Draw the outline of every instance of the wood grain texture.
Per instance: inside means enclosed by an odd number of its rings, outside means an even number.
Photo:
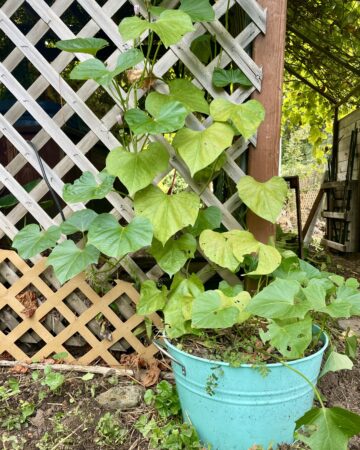
[[[266,112],[265,120],[259,129],[257,137],[257,147],[249,150],[248,169],[249,175],[262,182],[279,173],[280,143],[282,96],[282,86],[283,80],[287,0],[259,0],[259,4],[267,10],[267,22],[266,35],[259,36],[254,42],[253,57],[255,61],[263,70],[262,92],[254,92],[253,98],[257,99],[264,105]],[[269,237],[275,235],[275,226],[251,213],[248,216],[248,226],[257,238],[263,242],[268,242]]]

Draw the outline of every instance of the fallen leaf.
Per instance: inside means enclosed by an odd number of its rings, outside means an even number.
[[[30,290],[28,290],[20,294],[16,295],[16,297],[24,307],[24,308],[21,312],[21,314],[25,315],[25,317],[29,318],[33,316],[38,306],[37,300],[37,296],[35,292]]]
[[[25,366],[21,365],[16,365],[10,369],[10,372],[18,374],[23,374],[28,372],[29,370],[29,368]]]
[[[161,372],[161,371],[158,365],[158,361],[154,360],[156,361],[151,362],[147,370],[144,371],[143,370],[139,380],[144,387],[149,387],[154,385],[158,382]]]
[[[45,358],[41,360],[41,363],[44,364],[54,364],[57,362],[52,358]]]

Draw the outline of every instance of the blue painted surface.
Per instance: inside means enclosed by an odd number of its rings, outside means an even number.
[[[270,373],[264,378],[248,364],[235,369],[225,363],[203,359],[186,353],[178,349],[165,339],[168,352],[186,367],[186,376],[178,364],[173,363],[173,369],[184,418],[193,424],[204,444],[211,444],[211,450],[247,450],[255,444],[261,445],[266,449],[271,445],[283,443],[292,443],[296,420],[312,407],[313,399],[313,391],[307,382],[297,374],[285,367],[281,363],[269,364]],[[287,363],[301,372],[316,385],[322,359],[329,341],[325,335],[322,340],[325,344],[317,353],[302,359]],[[207,380],[212,373],[218,376],[218,384],[213,390],[213,395],[209,395],[206,391]]]

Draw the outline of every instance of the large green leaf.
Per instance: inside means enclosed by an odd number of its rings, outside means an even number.
[[[312,318],[307,318],[303,320],[294,322],[282,321],[275,321],[269,324],[266,332],[260,331],[260,336],[264,343],[265,342],[270,341],[271,346],[275,347],[285,358],[292,359],[300,358],[304,356],[304,352],[311,342],[312,340]]]
[[[209,0],[181,0],[181,4],[180,9],[188,14],[194,22],[209,22],[215,20],[215,12],[210,4]]]
[[[42,232],[37,224],[31,224],[26,226],[15,235],[12,245],[23,259],[27,259],[37,255],[47,249],[52,248],[55,246],[61,235],[60,228],[56,226],[52,226]]]
[[[254,135],[265,116],[265,110],[261,103],[255,100],[251,100],[243,104],[235,104],[225,99],[220,98],[213,100],[210,106],[210,113],[215,121],[224,122],[230,120],[243,137],[247,139]]]
[[[164,309],[164,319],[166,326],[166,333],[168,337],[173,338],[178,337],[186,333],[192,332],[191,324],[192,308],[194,298],[204,292],[204,288],[200,279],[196,275],[192,275],[188,278],[184,280],[181,276],[176,275],[172,284],[168,301]]]
[[[63,51],[75,53],[83,53],[90,54],[95,56],[98,51],[105,47],[109,45],[109,44],[106,40],[98,38],[73,38],[75,39],[63,40],[56,42],[56,47]]]
[[[194,39],[191,43],[190,48],[191,50],[194,54],[203,64],[207,65],[211,59],[212,55],[212,51],[211,47],[212,36],[209,34],[203,34]]]
[[[234,133],[232,128],[226,124],[214,123],[207,128],[201,131],[197,131],[186,128],[179,130],[173,140],[173,145],[187,165],[192,176],[199,171],[209,165],[217,159],[223,151],[231,145],[233,139]]]
[[[180,41],[185,34],[194,30],[190,16],[184,11],[167,9],[161,13],[158,19],[154,22],[149,22],[136,16],[123,19],[119,26],[119,31],[125,41],[139,38],[146,30],[152,30],[158,35],[166,48]]]
[[[335,407],[333,408],[314,408],[309,411],[301,418],[297,420],[296,425],[297,432],[295,437],[309,446],[311,450],[347,450],[348,446],[348,442],[350,438],[360,433],[360,416],[341,408]],[[305,429],[299,429],[303,427]]]
[[[193,227],[189,229],[189,232],[195,236],[200,236],[201,232],[207,229],[211,230],[219,228],[221,224],[222,218],[222,214],[220,208],[213,206],[208,207],[208,208],[200,210],[196,221]]]
[[[177,130],[183,127],[185,123],[185,119],[188,114],[187,109],[179,102],[174,102],[166,104],[152,117],[145,112],[139,109],[130,109],[125,114],[125,119],[131,130],[136,135],[148,133],[154,135],[164,133],[169,133]]]
[[[189,225],[194,225],[197,217],[200,206],[200,199],[195,193],[189,192],[181,192],[177,194],[167,195],[158,188],[152,185],[135,194],[134,203],[135,211],[137,215],[148,218],[153,225],[155,238],[159,240],[164,245],[170,237],[183,228]]]
[[[220,266],[228,269],[234,273],[239,266],[241,262],[235,257],[233,253],[232,248],[229,242],[230,236],[226,233],[220,233],[209,230],[204,230],[200,235],[199,239],[199,243],[200,247],[204,253],[211,261]]]
[[[78,232],[84,232],[88,230],[93,220],[97,217],[97,213],[90,209],[86,209],[74,212],[66,221],[62,223],[60,227],[63,234],[68,235]]]
[[[100,60],[94,58],[87,60],[76,65],[69,75],[71,79],[83,80],[92,79],[99,83],[101,85],[106,85],[110,83],[113,78],[126,70],[139,64],[144,58],[143,53],[137,49],[133,48],[119,55],[116,66],[113,70],[109,70]]]
[[[239,265],[243,262],[246,255],[257,253],[258,257],[258,261],[257,268],[253,271],[248,273],[248,275],[265,275],[273,272],[279,265],[281,261],[281,255],[274,247],[258,242],[250,232],[238,230],[234,230],[223,233],[219,233],[208,230],[206,230],[201,233],[199,241],[201,248],[209,259],[215,263],[232,271],[235,271]]]
[[[270,245],[266,245],[259,242],[258,253],[258,263],[256,269],[252,271],[247,273],[247,275],[267,275],[271,273],[280,265],[281,261],[281,255],[278,250],[274,247]]]
[[[351,305],[351,315],[360,315],[360,291],[357,289],[353,287],[349,286],[345,284],[344,286],[340,286],[337,290],[336,293],[336,297],[338,301],[340,301],[348,303]]]
[[[190,234],[186,233],[177,239],[171,238],[168,240],[164,247],[158,240],[154,239],[150,252],[154,257],[162,270],[172,276],[184,266],[187,260],[194,257],[197,245],[196,239]]]
[[[184,79],[174,79],[168,83],[169,89],[169,94],[163,94],[153,91],[147,96],[146,103],[146,109],[150,114],[155,115],[159,112],[162,107],[176,101],[180,102],[189,112],[201,112],[205,114],[209,114],[209,106],[204,97],[205,92],[194,85],[190,80]]]
[[[134,252],[144,247],[151,245],[152,237],[153,236],[151,223],[146,218],[140,217],[136,217],[125,227],[120,226],[116,218],[112,214],[105,213],[98,216],[91,224],[88,234],[88,242],[97,248],[103,253],[108,256],[117,258],[121,258],[127,254]]]
[[[351,316],[352,305],[350,303],[343,300],[334,299],[321,311],[329,315],[334,318],[347,318]]]
[[[106,168],[110,175],[117,176],[127,189],[131,197],[138,191],[148,186],[152,181],[156,175],[164,171],[168,167],[169,156],[165,147],[161,143],[154,142],[149,144],[148,148],[140,152],[136,153],[129,152],[121,147],[117,147],[108,154],[106,161]]]
[[[215,87],[225,87],[229,85],[235,83],[245,87],[251,87],[252,83],[241,70],[237,69],[230,69],[226,70],[218,67],[214,69],[212,80]]]
[[[141,286],[139,302],[137,305],[137,313],[141,315],[148,315],[161,310],[165,307],[166,302],[167,298],[167,290],[166,286],[162,286],[161,290],[157,287],[155,282],[152,280],[148,280],[143,282]]]
[[[347,370],[351,370],[353,367],[353,363],[350,358],[346,355],[338,353],[335,351],[331,351],[324,365],[320,374],[320,377],[324,376],[326,373],[330,372],[334,372],[347,369]]]
[[[250,294],[244,290],[234,297],[227,297],[221,290],[216,290],[214,291],[207,291],[196,297],[193,303],[192,312],[192,326],[195,328],[225,328],[230,327],[237,323],[242,323],[250,317],[250,314],[244,311],[250,300]]]
[[[287,196],[288,189],[287,184],[283,178],[275,176],[266,182],[262,183],[257,181],[250,176],[243,176],[237,184],[238,193],[240,198],[246,205],[252,211],[259,216],[273,223],[276,221],[282,209]]]
[[[326,290],[322,285],[318,283],[310,282],[307,287],[302,289],[302,290],[311,306],[311,309],[315,311],[320,311],[326,308]]]
[[[227,297],[219,295],[221,291],[207,291],[196,297],[193,304],[192,313],[192,326],[196,328],[225,328],[233,326],[237,321],[239,311],[232,303],[227,301]]]
[[[291,280],[276,279],[252,298],[252,300],[247,308],[248,311],[255,315],[267,318],[280,318],[290,312],[294,304],[294,298],[300,289],[300,285],[298,282]]]
[[[113,177],[103,172],[98,174],[97,176],[101,183],[97,182],[94,175],[90,172],[84,172],[79,179],[75,180],[73,184],[64,184],[63,195],[64,201],[71,203],[86,202],[93,199],[103,199],[112,190],[115,177]]]
[[[97,264],[100,253],[98,249],[91,245],[87,245],[82,249],[76,246],[74,242],[70,240],[67,240],[56,246],[46,261],[47,266],[52,265],[56,276],[61,283],[63,283],[85,270],[91,264]]]

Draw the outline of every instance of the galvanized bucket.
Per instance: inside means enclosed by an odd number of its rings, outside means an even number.
[[[211,445],[211,450],[247,450],[256,444],[266,448],[283,443],[291,444],[294,440],[295,421],[313,406],[313,391],[304,379],[280,363],[268,364],[270,371],[265,378],[248,364],[237,368],[230,367],[227,363],[208,360],[181,351],[165,339],[168,354],[171,359],[184,419],[195,426],[203,445]],[[312,383],[316,384],[324,352],[328,345],[328,337],[324,335],[320,338],[324,344],[318,352],[305,358],[289,362],[290,366],[304,374]]]

